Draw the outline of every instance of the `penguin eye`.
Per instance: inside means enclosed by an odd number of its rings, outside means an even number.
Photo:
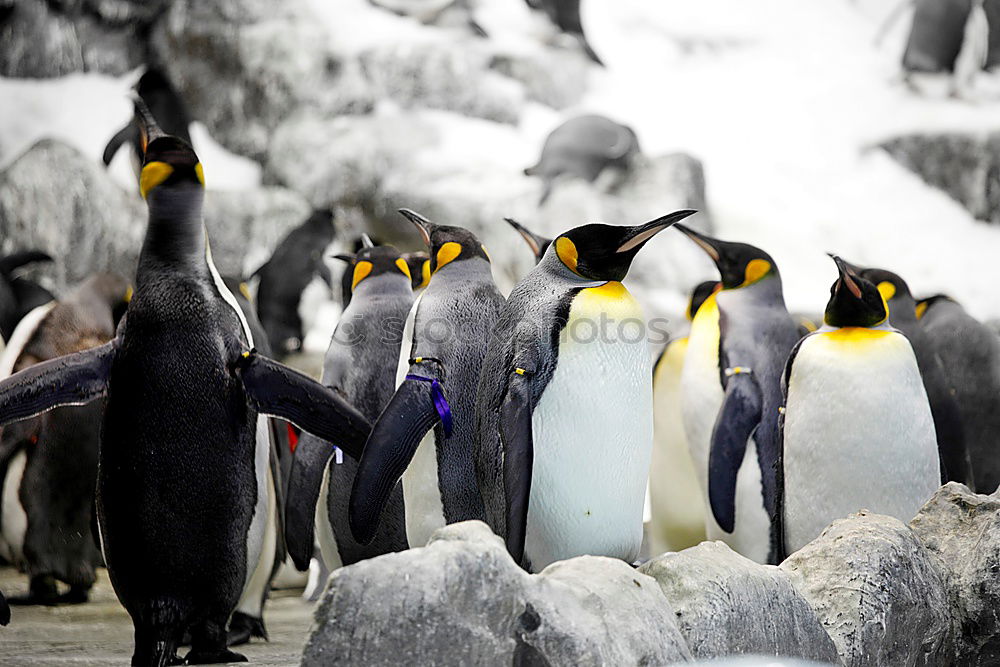
[[[165,181],[172,174],[174,170],[171,165],[161,161],[152,161],[143,166],[140,176],[140,194],[145,199],[151,190]]]

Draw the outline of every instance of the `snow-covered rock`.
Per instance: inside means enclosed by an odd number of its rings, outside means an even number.
[[[464,522],[439,529],[426,547],[376,558],[334,571],[317,608],[313,628],[303,654],[303,666],[335,664],[396,665],[402,660],[416,664],[549,664],[554,665],[663,664],[690,661],[690,653],[674,621],[674,612],[655,581],[620,561],[605,558],[583,557],[553,564],[538,575],[528,575],[509,556],[501,540],[482,522]]]
[[[841,660],[846,667],[950,664],[953,650],[948,594],[943,576],[929,553],[907,526],[894,518],[863,511],[833,523],[815,540],[793,554],[780,565],[796,589],[811,605],[836,645]]]
[[[695,658],[702,659],[744,654],[796,657],[828,662],[837,662],[837,650],[810,606],[792,586],[785,572],[776,567],[758,564],[737,554],[722,542],[705,542],[677,553],[667,553],[643,564],[638,570],[654,578],[675,610],[677,623]]]
[[[911,522],[910,527],[929,552],[944,575],[949,595],[956,639],[955,664],[981,666],[1000,664],[1000,493],[987,496],[974,494],[964,485],[952,482],[942,487],[928,502]]]

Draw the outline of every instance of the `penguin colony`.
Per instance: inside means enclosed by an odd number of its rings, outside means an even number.
[[[863,508],[909,520],[943,480],[958,480],[989,494],[1000,484],[997,398],[1000,387],[1000,338],[943,294],[916,301],[901,276],[832,257],[836,272],[821,327],[806,333],[785,307],[781,275],[772,256],[751,244],[716,239],[681,223],[696,211],[680,210],[639,225],[585,224],[548,239],[509,219],[537,260],[506,299],[493,282],[489,252],[470,231],[403,210],[428,252],[407,254],[364,237],[354,253],[344,253],[343,311],[317,382],[271,359],[301,340],[301,323],[290,315],[305,284],[316,275],[333,285],[320,256],[333,237],[332,213],[316,210],[261,269],[257,305],[244,284],[218,275],[201,213],[205,191],[201,163],[187,140],[163,131],[141,98],[133,121],[112,143],[133,142],[148,222],[135,280],[97,274],[57,301],[11,273],[17,266],[50,258],[31,251],[0,260],[0,305],[18,321],[0,361],[0,555],[28,573],[30,591],[10,604],[83,603],[101,562],[135,627],[132,665],[205,664],[246,659],[230,647],[267,634],[263,614],[271,580],[287,554],[300,570],[318,558],[330,569],[426,543],[434,529],[474,518],[487,522],[522,567],[534,573],[559,560],[590,553],[633,562],[640,557],[647,482],[652,496],[651,540],[656,550],[675,550],[712,538],[759,562],[777,563],[815,538],[831,521]],[[688,322],[652,365],[642,308],[622,283],[643,245],[672,226],[714,261],[720,277],[694,288]],[[0,625],[10,620],[7,602],[0,596]],[[589,335],[602,320],[620,326]]]

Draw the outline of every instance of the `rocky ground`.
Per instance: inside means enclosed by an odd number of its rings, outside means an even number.
[[[1,663],[11,667],[70,665],[128,665],[132,647],[132,627],[128,616],[117,600],[105,571],[100,569],[98,581],[89,604],[59,607],[16,607],[12,609],[12,620],[9,626],[0,629]],[[303,647],[312,621],[313,604],[302,600],[298,591],[276,591],[267,609],[266,616],[271,642],[256,642],[238,649],[257,667],[283,667],[299,664]],[[0,590],[10,595],[26,589],[26,578],[11,567],[0,568]]]

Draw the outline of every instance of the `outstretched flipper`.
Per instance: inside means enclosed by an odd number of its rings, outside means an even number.
[[[320,438],[335,444],[353,458],[360,459],[364,444],[372,428],[362,414],[332,390],[309,377],[280,363],[262,356],[253,351],[244,353],[236,363],[235,368],[252,403],[261,414],[283,419]]]
[[[31,417],[64,406],[80,406],[106,396],[111,365],[116,352],[116,339],[103,345],[34,365],[0,382],[0,426]]]
[[[359,543],[369,544],[375,536],[383,511],[393,489],[412,459],[424,435],[442,419],[436,405],[434,391],[437,380],[410,374],[398,388],[374,426],[359,463],[349,504],[349,521],[352,533]]]
[[[109,165],[122,145],[132,140],[136,132],[135,125],[131,121],[125,126],[110,139],[103,152],[102,159],[105,166]]]
[[[8,625],[10,621],[11,615],[10,609],[2,593],[0,593],[0,626],[4,626]]]
[[[500,408],[500,419],[499,430],[504,452],[503,467],[504,490],[507,502],[506,531],[506,546],[513,559],[520,564],[523,560],[528,509],[532,479],[533,461],[531,370],[517,367],[508,382],[507,391]]]
[[[315,539],[315,513],[326,465],[335,451],[332,445],[308,433],[303,433],[295,450],[288,482],[285,518],[285,537],[288,551],[297,569],[304,571],[308,569],[313,552]]]
[[[723,530],[732,534],[735,524],[735,502],[737,475],[745,455],[747,443],[761,419],[762,399],[759,387],[748,369],[736,367],[726,371],[731,374],[727,383],[725,397],[713,430],[709,456],[709,501],[715,520]]]

